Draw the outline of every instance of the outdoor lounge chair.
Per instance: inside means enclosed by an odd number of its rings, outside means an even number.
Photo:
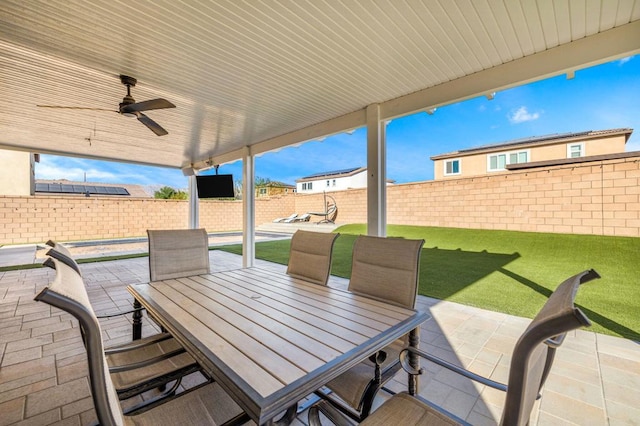
[[[208,236],[205,229],[181,229],[179,230],[148,230],[149,254],[149,269],[151,282],[210,273],[210,267],[208,245]]]
[[[567,332],[586,326],[590,326],[590,321],[581,310],[574,305],[575,296],[580,285],[593,279],[601,277],[593,270],[587,270],[569,278],[559,285],[516,343],[512,356],[507,386],[475,374],[469,371],[440,359],[418,349],[406,348],[401,353],[402,364],[406,371],[417,376],[423,372],[412,368],[407,361],[407,356],[417,355],[487,386],[507,392],[500,425],[528,425],[533,406],[549,373],[555,354],[556,348],[562,344]],[[419,396],[412,396],[403,391],[395,395],[385,402],[362,423],[363,426],[374,426],[394,424],[410,425],[445,424],[450,425],[467,424],[464,420]],[[319,410],[336,424],[343,425],[350,424],[334,408],[323,401],[309,409],[309,422],[310,426],[320,426]]]
[[[113,382],[120,401],[158,387],[164,389],[165,385],[171,382],[175,382],[173,386],[152,400],[132,407],[136,409],[155,401],[172,396],[180,385],[182,377],[200,370],[199,365],[169,333],[160,333],[145,338],[105,349],[105,354]],[[56,249],[60,249],[61,245],[56,243],[46,254],[52,257],[45,261],[44,265],[55,269],[58,264],[62,263],[78,273],[77,265],[73,258],[60,254]],[[131,313],[131,311],[98,316],[96,318],[109,318]],[[59,263],[55,262],[51,259],[56,259]]]
[[[348,287],[349,291],[404,307],[413,309],[416,301],[418,285],[420,256],[424,240],[413,240],[398,238],[385,238],[366,236],[359,236],[354,243],[352,259],[352,272]],[[367,417],[370,411],[375,395],[401,368],[398,358],[399,353],[407,343],[406,337],[393,343],[366,361],[362,362],[339,376],[326,385],[332,392],[325,392],[322,388],[315,393],[328,401],[356,421],[361,421]]]
[[[293,236],[291,240],[291,246],[287,272],[290,276],[321,285],[326,285],[330,274],[333,248],[335,241],[340,234],[336,233],[324,233],[299,230]]]
[[[272,222],[274,223],[287,222],[285,221],[291,220],[297,217],[297,213],[294,213],[288,217],[285,217],[277,218]]]
[[[286,223],[305,222],[309,221],[311,216],[311,214],[307,213],[300,215],[293,218],[284,220],[283,222]]]
[[[70,267],[56,259],[52,259],[56,272],[56,276],[53,282],[36,296],[35,300],[44,302],[67,312],[74,316],[78,321],[85,340],[89,373],[90,388],[98,420],[101,425],[153,425],[164,424],[197,425],[214,423],[219,424],[226,420],[234,418],[248,420],[246,415],[220,387],[217,383],[208,383],[183,392],[161,405],[145,406],[145,411],[138,412],[125,416],[119,403],[116,391],[112,381],[112,377],[107,369],[107,360],[104,353],[100,324],[91,306],[82,278]]]

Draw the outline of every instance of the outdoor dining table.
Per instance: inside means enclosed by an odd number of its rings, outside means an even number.
[[[257,424],[265,424],[329,381],[397,339],[409,333],[409,344],[416,347],[419,342],[419,325],[431,317],[426,313],[408,309],[341,290],[306,282],[267,268],[252,267],[235,270],[128,286],[128,290],[156,321],[178,339],[203,367],[236,401]],[[409,381],[410,391],[415,391],[418,382]]]

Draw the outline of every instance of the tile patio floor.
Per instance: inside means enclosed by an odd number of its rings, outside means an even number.
[[[88,384],[86,359],[77,324],[70,316],[33,300],[33,296],[53,278],[54,271],[44,268],[0,273],[0,425],[85,425],[94,418]],[[639,424],[640,413],[640,345],[636,342],[580,330],[568,336],[558,354],[541,399],[535,406],[531,424],[540,425],[591,424],[596,425]],[[418,308],[430,311],[434,318],[422,326],[421,347],[439,356],[500,381],[506,381],[510,353],[517,337],[529,322],[525,319],[420,296]],[[459,378],[438,367],[423,362],[426,372],[421,379],[420,394],[450,410],[474,424],[495,424],[499,421],[503,397],[501,393]],[[99,313],[130,307],[131,298],[125,288],[127,284],[148,281],[148,258],[139,258],[80,265],[94,309]],[[130,318],[115,318],[102,323],[107,346],[130,340]],[[210,251],[212,271],[241,267],[241,257],[217,251]],[[389,387],[398,391],[405,386],[405,375],[400,373]],[[152,323],[144,319],[144,336],[156,332]],[[331,277],[330,286],[345,287],[347,280]],[[306,412],[298,417],[298,425],[307,423]],[[282,269],[280,265],[258,261],[262,265]]]

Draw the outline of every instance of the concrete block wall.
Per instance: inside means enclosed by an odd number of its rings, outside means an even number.
[[[387,223],[392,224],[586,234],[640,237],[640,156],[564,166],[557,166],[467,178],[393,185],[388,187]],[[188,226],[188,201],[129,198],[114,198],[59,196],[0,196],[0,244],[40,243],[52,238],[62,241],[145,236],[147,229],[165,229],[184,228]],[[256,199],[256,225],[267,223],[278,217],[286,217],[292,213],[323,212],[323,194],[292,194]],[[200,202],[200,225],[210,231],[242,230],[242,202],[205,200]],[[328,193],[336,200],[338,207],[337,223],[365,223],[367,215],[365,188]],[[314,215],[312,222],[322,218]]]

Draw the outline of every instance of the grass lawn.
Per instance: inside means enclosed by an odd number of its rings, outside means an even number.
[[[387,235],[426,240],[421,257],[420,286],[419,294],[524,317],[533,317],[557,285],[570,276],[589,268],[595,269],[603,278],[583,285],[578,294],[576,303],[594,323],[590,330],[640,341],[640,238],[535,233],[389,225]],[[351,270],[351,252],[353,243],[358,234],[366,234],[366,225],[345,225],[335,231],[342,234],[336,241],[332,265],[332,275],[349,278]],[[288,262],[290,240],[256,243],[256,258],[284,264]],[[241,254],[241,245],[229,245],[219,249]]]

